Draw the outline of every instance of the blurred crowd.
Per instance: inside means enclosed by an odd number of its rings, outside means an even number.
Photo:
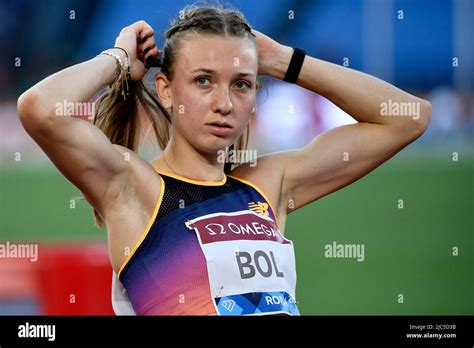
[[[291,0],[246,2],[230,0],[226,2],[240,9],[254,27],[284,44],[303,48],[312,56],[372,74],[431,102],[433,111],[429,129],[415,145],[447,142],[472,143],[474,123],[474,45],[472,41],[474,2],[470,0],[413,0],[408,2],[367,0]],[[162,32],[183,7],[193,1],[162,1],[158,4],[152,0],[98,0],[46,0],[37,2],[22,0],[3,0],[0,4],[0,124],[0,164],[4,167],[17,166],[18,154],[28,159],[28,164],[41,164],[49,161],[22,129],[16,114],[16,100],[21,93],[40,80],[61,69],[93,57],[103,49],[110,47],[121,28],[139,19],[144,19],[154,27],[158,46],[163,44]],[[305,146],[314,137],[327,129],[354,121],[351,117],[324,98],[296,86],[269,79],[260,93],[255,117],[252,121],[250,147],[260,154]],[[143,156],[150,159],[158,154],[158,148],[153,139],[143,139]],[[144,136],[151,133],[145,127]]]

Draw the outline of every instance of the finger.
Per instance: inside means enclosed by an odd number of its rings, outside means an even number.
[[[142,20],[143,21],[139,21],[134,24],[137,36],[138,37],[140,42],[153,35],[154,31],[152,27],[146,22]]]
[[[152,35],[150,38],[146,39],[143,43],[139,45],[138,49],[139,53],[138,54],[140,58],[140,59],[144,59],[145,54],[149,51],[156,46],[155,40],[154,39]]]
[[[144,61],[146,62],[148,58],[153,57],[158,57],[159,55],[159,51],[157,47],[154,47],[148,51],[144,56]]]
[[[144,44],[139,45],[138,50],[144,53],[145,53],[149,50],[156,46],[155,40],[154,39],[150,39],[143,43]]]
[[[132,27],[136,30],[137,34],[139,34],[144,30],[149,29],[152,27],[145,21],[143,19],[132,24],[131,27]]]
[[[144,56],[151,50],[157,46],[154,44],[152,46],[148,47],[143,50],[143,54]]]
[[[154,48],[152,47],[147,47],[149,48],[142,49],[139,51],[139,55],[140,59],[144,60],[146,54],[152,49]]]
[[[153,38],[154,33],[152,29],[150,32],[147,32],[140,37],[139,42],[141,44],[147,41],[148,39]]]
[[[153,39],[149,39],[151,40],[148,40],[144,43],[138,47],[138,55],[142,58],[151,50],[156,47],[156,44],[154,40]]]

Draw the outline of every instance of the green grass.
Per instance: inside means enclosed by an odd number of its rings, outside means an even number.
[[[58,242],[75,240],[106,239],[106,231],[95,227],[93,219],[92,209],[86,201],[82,200],[75,201],[75,207],[71,208],[70,200],[81,196],[80,191],[73,186],[58,170],[52,171],[3,171],[0,175],[0,209],[1,213],[0,232],[0,240],[39,241],[45,241]]]
[[[473,275],[474,255],[473,234],[474,230],[473,205],[474,189],[473,180],[473,162],[456,163],[452,162],[424,161],[420,159],[404,160],[395,159],[354,184],[290,215],[287,224],[287,236],[294,241],[297,260],[298,280],[297,293],[302,312],[309,314],[334,315],[383,315],[429,315],[474,314],[474,279]],[[353,259],[334,259],[324,257],[324,246],[333,242],[365,245],[365,262],[358,262]],[[452,247],[459,247],[459,256],[452,256]],[[398,209],[398,199],[404,199],[404,209]],[[399,293],[403,295],[404,304],[397,303]]]
[[[425,315],[474,314],[474,279],[473,275],[474,255],[473,233],[474,229],[473,206],[474,188],[473,179],[474,167],[472,159],[458,162],[420,157],[406,158],[396,157],[369,175],[339,192],[334,193],[290,215],[287,222],[286,236],[294,241],[298,274],[297,297],[301,314],[334,315]],[[0,240],[15,240],[56,242],[80,240],[105,240],[105,231],[94,226],[91,209],[85,201],[79,201],[74,209],[70,208],[70,199],[79,196],[79,191],[57,172],[30,172],[9,170],[2,173],[0,178],[1,210]],[[358,262],[353,259],[332,259],[324,257],[324,246],[333,242],[365,245],[365,262]],[[459,247],[459,256],[452,256],[452,247]],[[405,202],[403,210],[396,207],[400,198]],[[404,295],[404,304],[397,303],[399,293]]]

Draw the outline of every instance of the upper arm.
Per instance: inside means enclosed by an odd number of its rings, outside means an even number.
[[[301,207],[343,187],[359,179],[386,161],[422,134],[423,130],[419,127],[403,128],[371,123],[358,123],[335,128],[323,133],[314,139],[305,148],[280,154],[279,160],[284,162],[284,176],[282,188],[282,198],[286,200],[292,200],[294,206],[288,212]]]
[[[42,149],[64,176],[80,190],[91,204],[101,213],[102,203],[108,198],[117,193],[124,182],[128,167],[127,163],[117,147],[113,145],[100,129],[86,121],[78,118],[49,115],[39,115],[42,110],[35,110],[34,96],[24,95],[18,100],[18,110],[21,122],[28,133]]]

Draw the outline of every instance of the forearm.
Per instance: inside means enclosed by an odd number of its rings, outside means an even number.
[[[431,106],[427,101],[412,95],[390,84],[370,75],[308,56],[306,56],[297,82],[298,85],[321,95],[327,98],[358,121],[363,122],[404,126],[414,122],[423,123],[428,121]],[[411,110],[415,113],[410,117],[384,117],[383,105],[396,105],[398,103],[414,103]],[[274,66],[273,76],[282,79],[287,69],[293,51],[292,47],[284,46],[278,56],[278,61]],[[387,110],[389,115],[391,110]]]
[[[45,117],[54,115],[55,110],[57,103],[63,103],[64,99],[67,103],[86,102],[102,87],[113,82],[116,76],[116,62],[114,58],[109,56],[100,56],[76,65],[69,67],[54,74],[44,79],[32,87],[21,96],[19,100],[19,104],[26,101],[36,116],[40,115]]]

